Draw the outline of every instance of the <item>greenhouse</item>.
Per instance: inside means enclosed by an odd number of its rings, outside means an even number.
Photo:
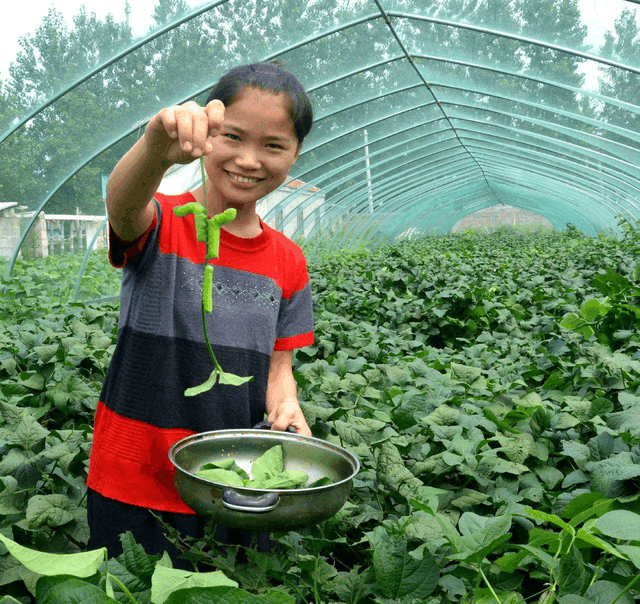
[[[640,597],[640,0],[39,0],[3,15],[0,81],[0,604],[40,602],[229,602],[381,604],[631,604]],[[258,324],[269,306],[277,316],[278,337],[258,352],[260,335],[244,347],[263,363],[268,415],[274,354],[291,346],[291,384],[313,441],[354,464],[350,477],[324,476],[333,485],[302,488],[317,497],[342,481],[350,487],[338,510],[309,525],[274,524],[269,547],[218,539],[215,513],[199,539],[171,533],[171,553],[146,549],[132,533],[121,533],[121,556],[88,546],[87,485],[95,418],[118,410],[104,398],[132,396],[115,373],[134,383],[138,374],[119,345],[138,330],[151,350],[176,355],[174,392],[200,410],[210,390],[251,393],[262,371],[227,373],[221,368],[243,346],[233,323],[242,312]],[[307,274],[309,341],[294,326],[304,286],[290,291],[278,279],[293,271],[291,254],[267,287],[249,264],[206,273],[230,224],[212,226],[211,212],[172,219],[193,221],[205,276],[174,250],[184,281],[175,292],[202,290],[203,340],[184,342],[179,306],[150,320],[134,316],[145,294],[164,290],[142,288],[107,252],[118,236],[106,213],[120,159],[146,139],[161,111],[194,102],[205,108],[212,87],[233,67],[253,63],[290,73],[301,82],[313,108],[313,124],[280,183],[254,202],[264,232],[283,233]],[[168,163],[157,189],[163,199],[204,190],[205,171],[195,160]],[[169,418],[156,424],[132,413],[166,444],[202,431]],[[208,381],[179,357],[194,341],[216,365]],[[146,268],[161,205],[155,200],[154,221],[131,237]],[[172,476],[179,464],[163,450],[163,463],[146,474]],[[167,391],[169,363],[157,362],[158,389]],[[224,306],[230,323],[204,318]],[[125,459],[138,445],[114,443]],[[284,506],[292,487],[281,487],[277,506]],[[240,489],[268,490],[240,480]],[[230,285],[232,268],[245,280]]]

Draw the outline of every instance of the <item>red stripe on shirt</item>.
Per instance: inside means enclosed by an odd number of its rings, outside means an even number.
[[[285,338],[280,338],[276,340],[274,347],[274,351],[280,351],[296,349],[312,345],[314,342],[314,332],[309,332],[307,333]]]
[[[260,275],[273,279],[283,293],[283,297],[287,299],[305,287],[308,281],[305,257],[301,249],[282,234],[261,222],[263,232],[255,238],[243,238],[235,236],[223,229],[221,231],[220,257],[211,261],[212,264]],[[176,217],[172,209],[186,202],[196,200],[189,193],[178,197],[155,194],[163,209],[158,242],[162,254],[173,254],[189,260],[195,264],[203,264],[206,253],[206,244],[196,240],[195,221],[193,214],[182,217]],[[273,257],[268,259],[256,252],[270,246],[273,251]],[[173,221],[180,221],[176,227],[172,227]]]
[[[168,456],[169,449],[175,442],[195,433],[184,429],[162,429],[140,421],[125,418],[107,408],[103,402],[99,401],[96,413],[89,474],[87,481],[88,487],[107,497],[126,503],[156,510],[183,513],[195,513],[182,500],[175,489],[174,480],[175,470]]]

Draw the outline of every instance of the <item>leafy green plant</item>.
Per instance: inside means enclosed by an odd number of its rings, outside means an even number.
[[[89,601],[99,603],[117,602],[116,593],[122,594],[119,600],[137,604],[150,601],[154,604],[168,604],[206,602],[244,603],[258,600],[249,593],[237,588],[237,583],[230,580],[220,571],[201,573],[174,569],[168,556],[148,556],[132,537],[131,532],[122,535],[123,554],[113,561],[108,560],[105,548],[72,554],[58,554],[44,553],[24,547],[0,534],[0,541],[32,576],[31,589],[38,602],[44,604],[57,604],[70,601]],[[287,604],[294,602],[284,594],[268,593],[261,596],[259,601],[275,604]]]
[[[640,598],[637,561],[640,472],[640,383],[639,330],[624,304],[636,305],[637,230],[629,224],[624,237],[587,237],[577,233],[515,233],[431,237],[373,250],[361,249],[323,256],[308,264],[314,293],[316,344],[294,353],[294,371],[305,416],[315,436],[340,444],[357,455],[362,465],[346,504],[335,517],[308,529],[272,535],[277,545],[268,553],[247,544],[221,544],[213,521],[199,540],[171,534],[183,557],[202,572],[219,570],[238,587],[192,588],[194,600],[198,589],[238,589],[244,598],[281,597],[299,603],[416,604],[585,604],[627,604]],[[116,335],[117,308],[112,306],[46,304],[48,283],[39,296],[31,295],[13,303],[8,290],[10,314],[0,322],[0,403],[0,447],[0,532],[20,545],[45,552],[67,553],[84,551],[82,488],[90,439],[91,400],[97,395]],[[108,561],[108,568],[140,603],[151,601],[151,579],[160,557],[129,555]],[[35,579],[11,554],[0,552],[0,590],[25,604],[34,601]],[[588,337],[560,325],[570,312],[580,317],[584,305],[594,336]],[[77,579],[95,584],[106,594],[103,567],[97,576]],[[37,290],[35,269],[22,289]],[[131,602],[113,583],[114,600]],[[32,415],[18,431],[22,412]],[[96,395],[82,394],[80,383]]]
[[[196,236],[197,240],[206,244],[207,248],[205,260],[201,309],[203,330],[206,343],[214,368],[209,377],[203,384],[187,389],[184,394],[189,397],[198,395],[211,389],[217,383],[239,386],[253,379],[253,376],[242,377],[224,371],[218,362],[210,343],[207,330],[206,313],[212,314],[212,295],[214,266],[206,261],[217,258],[219,254],[220,230],[223,225],[231,222],[236,217],[236,210],[232,208],[210,218],[207,218],[207,210],[206,179],[204,161],[200,158],[201,175],[204,198],[204,206],[196,202],[191,202],[174,208],[174,213],[181,218],[193,213],[196,227]]]
[[[206,463],[198,470],[197,475],[202,478],[216,482],[233,486],[263,489],[292,489],[304,487],[308,488],[327,485],[333,482],[327,477],[320,478],[307,486],[309,475],[299,470],[284,468],[282,445],[277,445],[267,450],[252,463],[252,476],[248,475],[232,458],[220,461]]]
[[[616,350],[632,342],[635,347],[640,343],[635,336],[635,327],[640,319],[640,267],[636,267],[632,280],[609,268],[603,274],[599,274],[593,278],[592,284],[604,297],[599,299],[595,298],[582,304],[578,313],[572,312],[567,314],[561,323],[562,326],[577,332],[588,339],[594,336],[598,342]]]

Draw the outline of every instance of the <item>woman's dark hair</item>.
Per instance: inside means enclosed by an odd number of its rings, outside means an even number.
[[[225,106],[230,106],[245,87],[256,87],[270,92],[287,94],[290,100],[290,114],[300,147],[313,124],[313,112],[311,103],[302,85],[295,76],[272,63],[254,63],[233,68],[223,76],[213,87],[207,99],[207,103],[215,99],[222,101]]]

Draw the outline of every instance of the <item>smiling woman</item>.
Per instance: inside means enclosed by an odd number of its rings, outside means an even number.
[[[205,156],[205,164],[209,178],[206,185],[209,215],[214,215],[228,208],[235,208],[239,214],[227,230],[241,237],[258,235],[262,229],[255,209],[257,201],[274,190],[284,182],[299,153],[299,143],[290,116],[287,97],[283,94],[274,94],[255,87],[246,87],[225,110],[224,117],[219,134],[211,139],[212,151]],[[198,188],[193,194],[198,201],[203,202],[203,190]]]
[[[88,509],[92,547],[107,547],[113,555],[120,551],[118,535],[129,529],[148,552],[173,551],[151,509],[185,534],[197,535],[203,528],[176,492],[168,451],[175,442],[191,434],[217,430],[250,428],[267,417],[275,431],[291,428],[308,437],[311,433],[299,404],[292,366],[292,350],[314,343],[310,285],[304,255],[297,245],[262,222],[255,209],[257,201],[283,183],[299,154],[300,146],[311,126],[311,105],[300,83],[290,74],[268,63],[237,68],[221,79],[204,108],[193,102],[161,110],[149,122],[144,135],[120,161],[109,179],[106,198],[110,228],[110,260],[123,268],[122,309],[119,337],[98,406],[88,480]],[[169,166],[201,161],[207,177],[200,189],[173,197],[155,192]],[[212,346],[206,332],[213,333]],[[207,289],[201,296],[200,283]]]

